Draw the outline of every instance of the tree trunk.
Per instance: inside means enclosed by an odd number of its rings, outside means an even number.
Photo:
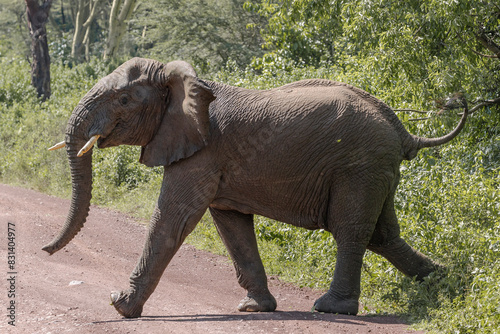
[[[85,56],[87,60],[88,61],[90,57],[90,36],[91,32],[92,24],[95,20],[97,13],[98,4],[98,0],[94,0],[89,3],[90,7],[90,12],[89,16],[87,20],[83,25],[83,26],[86,30],[85,36],[83,42],[85,46]]]
[[[36,88],[38,96],[44,100],[49,99],[51,94],[50,83],[50,58],[49,54],[46,30],[46,24],[48,21],[49,13],[52,2],[52,0],[42,0],[42,4],[40,5],[37,0],[25,0],[28,25],[31,38],[31,48],[32,56],[31,73],[32,85]]]
[[[77,11],[75,21],[75,29],[73,37],[71,57],[81,61],[85,50],[85,57],[88,61],[89,55],[91,26],[95,19],[97,13],[97,9],[99,1],[95,0],[85,1],[87,0],[77,0],[75,2]]]
[[[104,59],[112,58],[115,54],[121,40],[126,30],[127,26],[127,22],[130,17],[133,13],[136,0],[113,0],[113,2],[110,14],[109,29],[108,39],[104,56]]]
[[[72,43],[71,57],[77,60],[80,60],[84,46],[83,42],[84,36],[84,32],[83,25],[87,18],[89,14],[88,2],[86,5],[86,1],[82,0],[78,0],[76,3],[76,8],[74,8],[76,11],[75,25]]]

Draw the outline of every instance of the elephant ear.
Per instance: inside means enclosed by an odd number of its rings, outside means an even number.
[[[142,147],[140,162],[150,167],[157,166],[166,166],[192,155],[207,145],[209,136],[209,105],[215,98],[210,88],[198,78],[192,66],[185,62],[177,61],[167,64],[157,76],[160,82],[168,91],[167,104],[163,118],[157,132],[149,143]]]

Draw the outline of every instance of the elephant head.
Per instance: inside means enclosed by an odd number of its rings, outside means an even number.
[[[92,187],[92,147],[95,142],[102,148],[125,144],[142,146],[140,161],[148,166],[169,165],[174,162],[192,155],[206,145],[209,137],[209,105],[215,98],[207,85],[197,78],[195,70],[186,62],[177,61],[165,64],[152,60],[135,58],[126,62],[96,84],[81,100],[74,110],[67,125],[65,141],[56,145],[50,149],[60,148],[66,146],[72,176],[72,198],[69,212],[64,226],[58,235],[42,249],[52,254],[61,249],[73,239],[83,226],[89,211]]]

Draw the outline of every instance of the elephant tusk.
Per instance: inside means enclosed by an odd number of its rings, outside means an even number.
[[[66,145],[65,141],[61,141],[63,142],[58,143],[53,146],[47,149],[50,151],[59,149],[65,147]]]
[[[83,147],[78,153],[77,156],[80,157],[84,154],[91,149],[98,139],[99,139],[100,135],[94,135],[94,136],[90,138],[90,139]]]

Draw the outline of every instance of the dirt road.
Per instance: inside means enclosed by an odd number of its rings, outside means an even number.
[[[348,316],[310,313],[313,302],[322,292],[296,288],[274,279],[270,279],[270,288],[278,302],[278,311],[273,313],[241,313],[236,310],[239,300],[244,297],[244,292],[237,283],[234,270],[227,258],[200,251],[188,245],[182,246],[163,276],[159,286],[144,307],[143,317],[136,319],[123,319],[109,303],[109,291],[127,288],[129,274],[135,266],[144,242],[145,227],[123,214],[93,206],[85,227],[75,239],[61,251],[51,256],[42,251],[41,247],[52,239],[64,222],[69,205],[69,201],[22,189],[0,184],[0,262],[2,287],[0,333],[254,333],[415,333],[395,317]],[[15,251],[15,263],[8,261],[8,251]],[[15,237],[8,240],[9,226]]]

